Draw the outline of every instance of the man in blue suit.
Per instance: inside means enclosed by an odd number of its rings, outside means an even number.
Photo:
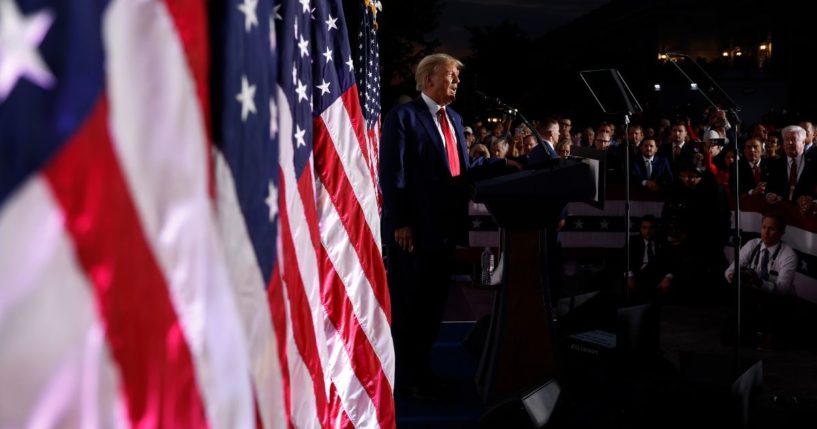
[[[420,61],[415,76],[420,96],[411,102],[396,107],[387,115],[382,127],[380,158],[380,183],[383,196],[382,235],[392,307],[392,330],[395,344],[397,393],[410,395],[416,398],[433,398],[439,392],[440,382],[434,377],[431,366],[431,349],[438,332],[448,294],[455,245],[463,242],[466,235],[468,196],[465,177],[471,167],[463,131],[462,118],[449,106],[456,97],[462,63],[454,57],[441,53],[427,56]]]
[[[673,177],[671,168],[668,159],[657,153],[657,145],[655,140],[651,138],[643,139],[640,145],[640,155],[634,158],[631,163],[631,183],[637,187],[642,187],[648,190],[655,192],[670,185],[673,181]]]

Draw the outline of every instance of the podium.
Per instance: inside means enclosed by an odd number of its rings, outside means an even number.
[[[524,171],[477,182],[474,200],[485,205],[499,226],[503,228],[502,282],[497,288],[489,332],[476,377],[476,383],[484,402],[489,406],[536,389],[550,381],[556,375],[557,367],[547,277],[547,234],[555,234],[554,227],[566,203],[573,201],[588,201],[596,195],[596,180],[590,166],[578,160],[561,160],[542,169]]]

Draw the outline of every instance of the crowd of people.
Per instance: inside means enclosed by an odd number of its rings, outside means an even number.
[[[692,302],[722,300],[729,296],[734,277],[734,264],[729,264],[723,253],[731,232],[731,213],[736,197],[751,197],[764,215],[759,238],[746,241],[741,250],[740,266],[749,304],[762,307],[760,325],[782,320],[787,297],[795,297],[795,273],[799,266],[796,253],[782,241],[788,221],[813,224],[817,217],[817,150],[813,121],[805,120],[792,124],[756,123],[739,132],[722,109],[708,109],[697,124],[687,118],[675,120],[662,119],[656,124],[635,124],[625,129],[606,122],[574,131],[572,118],[565,116],[544,120],[534,125],[541,136],[552,145],[560,157],[568,158],[574,147],[591,147],[605,152],[608,183],[624,185],[625,152],[629,147],[629,184],[637,196],[664,202],[660,219],[648,215],[641,219],[630,248],[627,284],[631,298],[639,301]],[[479,121],[465,129],[472,157],[490,156],[524,160],[538,141],[530,128],[508,121],[496,123],[490,131]]]

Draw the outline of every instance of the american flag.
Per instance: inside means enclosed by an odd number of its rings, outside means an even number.
[[[0,345],[0,425],[7,427],[200,427],[241,428],[256,425],[248,348],[216,223],[210,191],[208,45],[205,4],[200,1],[0,0]]]
[[[260,13],[260,4],[246,0],[227,11],[240,10],[240,21],[230,26],[236,34],[227,35],[223,103],[234,103],[223,114],[224,150],[230,172],[234,185],[250,241],[266,291],[269,312],[277,341],[277,357],[281,368],[285,419],[294,427],[395,427],[395,418],[392,392],[394,365],[388,292],[380,248],[379,217],[371,157],[354,76],[354,65],[340,1],[287,0],[273,3],[271,10]],[[258,64],[278,64],[276,70],[268,70]],[[237,45],[230,42],[232,36],[243,40]],[[257,151],[247,149],[253,145],[262,147]],[[259,408],[271,405],[259,400]],[[278,77],[267,83],[275,71]]]
[[[358,35],[358,61],[356,75],[361,88],[360,95],[360,101],[366,122],[368,150],[372,154],[370,166],[372,170],[372,174],[376,177],[379,167],[378,156],[379,152],[381,111],[380,94],[380,81],[379,48],[377,32],[378,25],[376,20],[378,12],[382,10],[382,5],[380,1],[366,0],[362,4],[361,23]],[[380,204],[379,186],[376,190]]]
[[[213,65],[216,131],[210,131],[210,51],[205,3],[191,0],[91,1],[0,0],[0,345],[0,424],[11,427],[65,426],[70,427],[394,427],[392,390],[394,361],[389,325],[390,311],[379,240],[379,222],[373,178],[342,9],[339,2],[230,0],[207,4],[214,9],[224,6],[223,22],[212,28],[212,39],[225,42]]]
[[[281,252],[278,259],[281,274],[279,286],[273,278],[273,288],[281,286],[291,320],[288,325],[293,333],[287,345],[292,422],[297,426],[306,427],[315,422],[324,426],[393,427],[395,423],[392,391],[394,367],[393,348],[390,333],[390,306],[380,248],[379,217],[374,191],[375,182],[368,167],[369,158],[344,15],[339,1],[315,1],[284,1],[280,9],[282,26],[277,34],[279,51],[278,106],[281,179]]]

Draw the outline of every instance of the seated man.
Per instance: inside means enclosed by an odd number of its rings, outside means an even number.
[[[628,274],[628,287],[630,298],[636,301],[653,298],[657,291],[659,283],[664,276],[659,263],[665,250],[664,242],[658,239],[658,227],[656,218],[650,214],[641,218],[639,231],[641,235],[632,237],[630,243],[630,270]]]
[[[762,332],[760,348],[768,348],[774,337],[781,334],[790,312],[786,310],[794,305],[792,299],[795,295],[793,280],[798,264],[798,257],[793,249],[781,241],[785,232],[786,224],[782,216],[775,214],[767,214],[762,218],[761,229],[761,237],[749,241],[741,248],[739,258],[740,262],[742,289],[745,289],[743,313],[748,327],[747,332]],[[735,264],[733,263],[724,273],[729,284],[734,281]]]
[[[651,191],[656,192],[667,186],[673,182],[673,177],[671,168],[668,160],[661,155],[657,155],[657,145],[655,140],[651,138],[647,138],[642,141],[639,147],[640,151],[640,155],[634,158],[631,164],[631,183],[637,187],[642,187]]]
[[[798,265],[798,258],[794,250],[789,246],[781,241],[786,227],[785,220],[778,214],[768,213],[762,217],[761,230],[761,237],[748,241],[740,250],[740,265],[744,283],[764,291],[784,295],[794,295],[793,279]],[[729,283],[733,282],[735,266],[734,261],[725,272],[726,279]]]

